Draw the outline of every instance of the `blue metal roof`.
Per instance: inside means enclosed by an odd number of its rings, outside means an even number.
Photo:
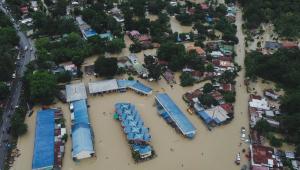
[[[54,116],[54,111],[53,109],[50,109],[46,110],[42,110],[37,113],[36,124],[35,135],[35,139],[32,164],[32,169],[37,169],[49,167],[53,167],[54,163],[54,136],[55,132],[54,131],[55,127]]]
[[[88,30],[84,30],[84,33],[87,38],[97,35],[96,31],[92,29],[86,29]]]
[[[93,153],[94,153],[92,138],[91,130],[89,125],[84,123],[79,123],[72,126],[72,149],[73,147],[72,155],[75,156],[81,152],[83,151],[87,151]]]
[[[119,88],[128,88],[126,87],[131,86],[136,83],[136,80],[117,80],[117,81]]]
[[[147,94],[151,92],[153,90],[149,87],[148,87],[141,83],[137,82],[131,86],[130,87],[134,89]]]
[[[213,120],[212,119],[205,111],[200,111],[196,113],[198,114],[197,115],[201,117],[205,122],[206,123],[208,124],[209,123]]]
[[[85,100],[80,100],[72,102],[74,107],[74,124],[79,123],[84,123],[89,124],[89,120],[87,107],[86,102]]]
[[[155,96],[158,101],[163,107],[167,112],[172,119],[176,124],[183,134],[188,136],[192,134],[193,135],[195,134],[196,130],[192,123],[189,120],[184,114],[172,100],[166,93],[159,93]]]
[[[130,88],[143,93],[147,94],[151,93],[152,89],[149,87],[135,80],[117,80],[117,84],[118,82],[119,89],[126,88]]]

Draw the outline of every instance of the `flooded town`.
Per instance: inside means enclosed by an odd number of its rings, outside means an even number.
[[[11,18],[7,21],[20,39],[20,45],[14,44],[18,58],[10,85],[10,98],[1,100],[2,113],[1,156],[2,161],[0,169],[15,170],[45,170],[51,169],[74,170],[135,170],[139,169],[148,170],[172,169],[177,170],[271,170],[300,169],[300,158],[298,138],[299,118],[293,118],[299,106],[293,102],[299,100],[296,77],[300,72],[297,68],[300,44],[297,38],[287,38],[276,32],[278,26],[271,23],[262,23],[254,29],[245,15],[249,13],[247,2],[231,0],[156,0],[152,2],[146,0],[108,1],[77,1],[51,0],[21,2],[17,16],[13,10],[8,9],[17,6],[8,0],[1,3],[0,30],[5,26],[4,17]],[[280,77],[273,64],[286,71],[285,66],[279,66],[280,61],[267,61],[273,57],[282,59],[283,55],[289,55],[288,59],[279,60],[292,65],[290,71],[294,74]],[[272,70],[277,75],[270,76]],[[19,22],[12,18],[19,17]]]

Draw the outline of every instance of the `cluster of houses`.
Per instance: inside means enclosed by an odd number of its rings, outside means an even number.
[[[276,102],[270,100],[277,100],[279,96],[272,90],[269,89],[264,91],[264,95],[267,97],[264,97],[256,95],[251,94],[250,96],[248,108],[250,117],[250,127],[254,128],[256,124],[259,120],[264,119],[269,123],[272,127],[277,128],[280,126],[279,122],[274,119],[276,116],[280,115],[280,111],[279,110],[276,106]]]
[[[263,49],[261,49],[264,54],[272,54],[278,50],[278,49],[282,48],[287,49],[300,48],[300,43],[296,41],[292,41],[286,40],[281,42],[273,41],[266,41],[264,46]]]
[[[255,130],[254,128],[257,122],[263,119],[267,121],[272,128],[279,128],[280,123],[276,120],[276,116],[280,115],[279,105],[278,98],[279,100],[279,95],[271,89],[265,89],[264,92],[264,96],[255,95],[251,94],[249,100],[248,105],[248,109],[250,120],[250,128],[251,126],[250,133],[251,141],[250,150],[251,156],[250,160],[251,166],[253,170],[260,170],[279,169],[283,169],[283,160],[290,160],[294,169],[299,169],[300,163],[296,160],[295,153],[290,151],[284,151],[268,146],[264,145],[264,137]]]
[[[150,35],[146,34],[141,34],[139,31],[135,30],[131,30],[133,31],[128,31],[127,34],[132,41],[141,45],[142,47],[142,49],[149,49],[154,47],[153,43],[152,45],[152,40]]]
[[[113,39],[113,35],[109,32],[104,33],[100,34],[99,34],[93,29],[83,20],[81,16],[77,16],[76,19],[77,24],[83,36],[83,38],[87,40],[88,38],[98,35],[101,39],[105,39],[111,41]]]
[[[234,22],[235,22],[236,16],[236,8],[234,4],[233,3],[229,3],[228,5],[227,3],[227,13],[225,17],[229,20],[227,21]]]
[[[114,118],[120,121],[121,125],[129,143],[132,151],[137,154],[133,154],[135,161],[138,161],[147,159],[154,155],[153,150],[154,149],[150,146],[151,136],[149,133],[149,128],[144,127],[144,122],[141,117],[139,113],[136,109],[134,105],[129,103],[118,103],[116,104],[115,105],[115,113]]]
[[[294,152],[288,151],[283,151],[272,147],[260,145],[261,144],[251,144],[253,145],[250,145],[251,158],[250,156],[251,169],[254,170],[268,170],[272,169],[276,170],[280,170],[284,169],[283,165],[283,161],[290,161],[292,166],[291,168],[295,170],[299,170],[300,168],[300,163],[297,159]]]
[[[228,123],[229,121],[233,119],[234,115],[234,108],[232,104],[231,103],[227,103],[224,101],[224,97],[221,92],[217,90],[213,90],[212,92],[205,94],[204,93],[202,88],[197,90],[188,92],[183,95],[183,99],[188,105],[189,106],[188,111],[190,114],[197,114],[204,122],[208,127],[208,128]],[[207,95],[211,96],[215,103],[210,105],[206,105],[202,103],[201,103],[200,99],[202,95]]]

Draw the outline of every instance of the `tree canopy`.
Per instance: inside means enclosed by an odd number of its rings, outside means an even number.
[[[35,72],[27,77],[26,77],[29,84],[30,90],[29,88],[30,94],[30,99],[34,102],[36,103],[49,104],[52,102],[53,102],[56,90],[56,80],[55,76],[47,72],[41,71],[37,71]]]
[[[117,59],[115,58],[105,58],[104,56],[100,56],[95,62],[94,67],[95,67],[95,71],[99,76],[108,77],[113,77],[117,72],[118,68],[117,63]]]
[[[157,55],[158,59],[165,61],[168,61],[169,63],[170,68],[174,71],[178,71],[178,70],[182,69],[185,64],[185,56],[186,54],[184,45],[180,44],[177,44],[173,42],[167,42],[162,44],[161,45],[159,49],[158,48]]]
[[[19,44],[19,38],[16,33],[8,17],[6,17],[1,11],[0,13],[0,73],[1,71],[0,77],[0,81],[9,81],[13,72],[15,67],[14,62],[16,58],[17,52],[14,47]]]
[[[300,37],[300,5],[299,1],[295,0],[254,0],[250,1],[246,0],[239,0],[239,1],[243,7],[243,13],[244,11],[243,17],[246,21],[245,26],[251,29],[256,28],[262,23],[272,23],[275,25],[275,29],[279,35],[286,37]]]

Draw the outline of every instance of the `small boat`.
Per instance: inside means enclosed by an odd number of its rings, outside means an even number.
[[[240,165],[240,161],[241,159],[240,154],[239,152],[236,156],[235,164],[236,163],[238,165]]]

